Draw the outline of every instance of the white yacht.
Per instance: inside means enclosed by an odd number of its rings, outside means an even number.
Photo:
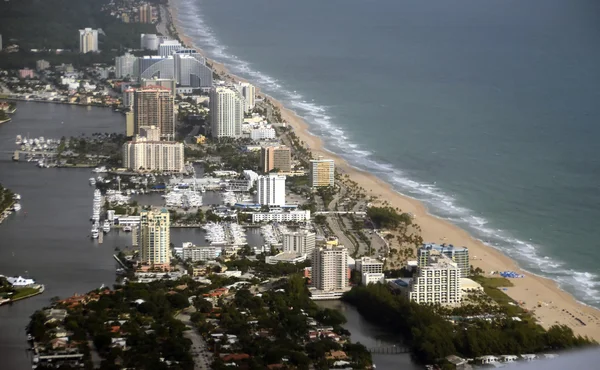
[[[105,220],[103,224],[103,231],[104,233],[108,233],[110,230],[110,224],[108,220]]]
[[[20,194],[14,194],[13,197],[14,200],[21,200],[21,198]]]
[[[127,232],[131,232],[132,231],[132,227],[128,225],[123,227],[123,231]]]
[[[16,138],[15,144],[17,145],[21,145],[22,143],[22,139],[21,135],[17,135]]]
[[[99,236],[99,232],[97,228],[95,226],[91,231],[91,235],[92,239],[97,239]]]
[[[14,211],[18,211],[21,210],[22,207],[21,206],[19,203],[15,203],[13,206]]]
[[[95,186],[96,185],[96,181],[95,178],[91,177],[89,180],[89,184],[92,186]]]

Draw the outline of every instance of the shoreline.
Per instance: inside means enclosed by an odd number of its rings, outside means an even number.
[[[446,243],[468,247],[472,266],[482,268],[485,272],[510,270],[525,275],[525,278],[511,279],[514,285],[504,292],[516,301],[525,302],[522,307],[533,312],[539,324],[546,328],[556,324],[561,324],[569,327],[577,334],[600,341],[600,310],[577,301],[573,295],[561,289],[555,281],[531,273],[520,268],[516,262],[493,247],[470,235],[467,231],[452,223],[429,213],[424,203],[399,193],[390,184],[370,173],[353,166],[339,155],[326,149],[322,139],[309,132],[310,126],[300,116],[273,97],[265,93],[257,86],[257,93],[269,98],[270,102],[281,111],[281,116],[293,129],[296,134],[312,152],[314,156],[322,155],[335,161],[336,169],[342,174],[346,174],[361,187],[368,190],[368,195],[387,200],[392,206],[415,215],[415,221],[421,228],[421,234],[425,242]],[[178,36],[183,43],[197,50],[206,57],[215,72],[226,76],[235,81],[248,81],[231,73],[225,65],[212,59],[183,32],[177,16],[177,9],[173,6],[173,0],[168,0],[169,17]],[[578,320],[585,322],[584,326]]]

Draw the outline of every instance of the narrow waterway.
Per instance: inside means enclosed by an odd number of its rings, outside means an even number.
[[[402,337],[388,331],[383,328],[374,325],[361,316],[354,306],[339,300],[333,301],[317,301],[318,305],[325,308],[335,309],[340,311],[346,316],[347,322],[342,326],[351,333],[351,340],[354,342],[359,342],[368,348],[377,347],[385,347],[395,345],[402,343]],[[409,354],[372,354],[373,362],[376,366],[377,370],[414,370],[423,368],[412,362]]]

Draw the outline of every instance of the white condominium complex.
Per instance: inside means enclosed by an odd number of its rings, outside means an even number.
[[[335,167],[333,159],[326,159],[318,158],[320,159],[310,161],[310,183],[312,187],[323,187],[334,186],[335,182]]]
[[[177,51],[184,48],[183,47],[179,41],[175,40],[164,40],[158,44],[158,52],[159,56],[166,57],[173,54]]]
[[[433,254],[443,254],[457,264],[461,272],[461,277],[465,278],[470,275],[470,265],[468,248],[464,247],[456,247],[451,244],[447,245],[443,244],[441,245],[433,243],[427,243],[417,250],[418,266],[421,267],[427,266],[429,262],[429,257]]]
[[[383,262],[377,260],[370,257],[362,257],[355,261],[355,269],[362,273],[383,273]]]
[[[134,114],[134,126],[135,134],[139,134],[140,127],[145,126],[157,126],[160,130],[162,139],[173,140],[175,136],[175,125],[174,102],[174,98],[170,90],[159,86],[151,86],[138,89],[135,91],[133,108]]]
[[[98,50],[98,30],[93,29],[89,28],[79,29],[79,47],[80,53],[97,52]]]
[[[259,176],[257,182],[257,202],[262,205],[279,206],[285,206],[285,185],[286,177],[284,176],[274,174],[270,174],[265,176]]]
[[[116,57],[115,60],[115,74],[117,78],[134,77],[134,66],[137,60],[137,57],[129,53],[127,53],[122,56]]]
[[[328,246],[313,249],[312,264],[312,284],[316,289],[324,291],[330,291],[343,290],[348,287],[348,255],[346,247],[339,247]]]
[[[310,258],[315,247],[316,237],[315,233],[304,230],[303,231],[283,233],[283,252],[294,252],[298,254],[306,254]]]
[[[248,113],[254,108],[255,104],[255,89],[254,85],[246,82],[242,82],[237,85],[237,87],[244,99],[244,112]]]
[[[243,98],[238,91],[228,87],[218,86],[211,89],[209,108],[210,106],[210,112],[212,135],[215,138],[219,138],[228,137],[237,138],[241,136],[241,129],[244,116],[244,112],[243,107],[244,103]]]
[[[427,266],[419,267],[418,273],[409,284],[408,297],[410,300],[420,304],[431,304],[452,305],[461,304],[460,268],[445,255],[440,254],[430,256]]]
[[[184,147],[182,143],[163,141],[150,141],[143,137],[137,136],[134,140],[127,142],[123,145],[123,166],[134,171],[154,171],[179,173],[184,171]]]
[[[168,267],[170,263],[170,222],[169,213],[165,208],[160,211],[141,211],[140,222],[139,238],[138,242],[141,247],[141,262],[147,265],[159,267]]]

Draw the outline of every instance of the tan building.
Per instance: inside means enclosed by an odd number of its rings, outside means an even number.
[[[131,111],[125,113],[126,121],[126,136],[128,137],[132,137],[135,135],[134,120],[134,113]]]
[[[134,171],[153,171],[179,173],[184,171],[184,148],[183,143],[163,141],[151,141],[144,137],[137,136],[134,140],[128,142],[123,145],[123,166]]]
[[[310,161],[310,183],[312,187],[323,187],[334,186],[335,182],[335,167],[333,159],[326,159],[318,158],[320,159]]]
[[[261,168],[264,173],[267,173],[275,169],[279,170],[279,172],[291,172],[291,151],[289,147],[285,146],[271,146],[267,147],[261,147]]]
[[[141,248],[141,260],[142,264],[158,267],[168,267],[170,264],[170,222],[169,213],[165,208],[159,211],[155,210],[141,212],[140,222],[139,241]]]
[[[143,138],[146,138],[147,141],[160,141],[160,130],[155,126],[142,126],[144,127],[140,127],[140,132],[139,136]]]
[[[89,28],[79,29],[79,49],[80,53],[97,52],[98,50],[98,30],[93,29]]]
[[[153,7],[147,4],[145,4],[139,7],[139,23],[152,23],[153,19]]]
[[[328,291],[345,290],[348,286],[348,253],[346,247],[334,247],[328,246],[313,249],[312,262],[312,273],[311,277],[313,286],[320,291]]]
[[[172,95],[175,96],[176,94],[176,87],[177,83],[175,79],[159,78],[154,77],[156,78],[148,79],[142,79],[141,82],[141,86],[144,87],[160,86],[160,87],[169,89],[170,90]]]
[[[175,136],[174,98],[169,89],[158,86],[150,86],[135,90],[133,110],[134,114],[134,128],[135,134],[139,134],[141,126],[155,126],[159,128],[161,133],[161,139],[166,140],[173,140]]]

